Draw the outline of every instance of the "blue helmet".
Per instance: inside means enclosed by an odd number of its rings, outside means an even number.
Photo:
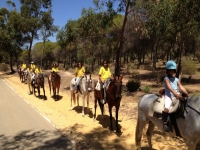
[[[176,64],[173,60],[169,60],[166,64],[166,69],[168,69],[172,70],[172,69],[176,70]]]

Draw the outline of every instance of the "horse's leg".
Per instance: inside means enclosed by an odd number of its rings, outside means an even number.
[[[56,94],[58,100],[59,98],[59,86],[57,89],[57,96]]]
[[[155,126],[150,120],[149,123],[148,128],[146,133],[149,147],[150,150],[152,149],[152,144],[151,139],[153,132],[153,131],[155,127]]]
[[[85,100],[85,93],[86,92],[82,93],[82,117],[86,116],[85,115],[84,112]]]
[[[77,101],[77,106],[79,106],[79,93],[77,93],[77,99],[76,97]]]
[[[90,93],[88,92],[86,96],[87,98],[87,113],[89,113],[90,112],[89,107],[89,99]]]
[[[117,132],[120,131],[118,124],[118,114],[120,105],[119,103],[116,107],[116,130]]]
[[[28,82],[27,84],[29,89],[29,93],[28,93],[30,96],[31,92],[31,84]]]
[[[95,95],[94,96],[94,114],[93,121],[96,121],[96,113],[97,103],[97,99]],[[95,92],[95,91],[94,90],[94,92]]]
[[[45,93],[44,84],[42,88],[43,88],[44,97],[46,97]]]
[[[75,95],[73,91],[74,90],[70,90],[71,99],[70,97],[71,101],[70,110],[72,110],[72,103],[74,102],[75,105]]]
[[[112,107],[111,104],[110,106],[108,102],[109,111],[110,117],[110,130],[113,131],[112,118]],[[117,115],[117,114],[116,113],[116,115]],[[116,120],[117,122],[117,119]]]
[[[135,136],[135,143],[137,147],[138,145],[138,150],[141,150],[141,143],[142,133],[144,128],[146,124],[146,120],[143,120],[145,119],[141,117],[144,117],[140,114],[139,116],[139,113],[143,113],[142,112],[138,112],[138,115],[137,123],[135,133],[136,131]]]
[[[196,148],[197,143],[199,142],[193,139],[189,139],[187,142],[187,144],[188,150],[195,150]]]

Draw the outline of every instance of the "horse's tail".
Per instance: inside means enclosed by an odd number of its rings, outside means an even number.
[[[135,142],[136,146],[138,146],[141,139],[140,140],[138,136],[139,132],[139,119],[137,117],[137,121],[135,133]]]

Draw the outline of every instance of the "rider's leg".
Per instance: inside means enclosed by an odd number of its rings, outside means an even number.
[[[80,78],[76,78],[75,80],[74,93],[77,93],[77,88]]]
[[[172,99],[167,96],[165,96],[165,106],[163,107],[165,107],[163,112],[162,113],[163,127],[164,131],[169,132],[170,132],[170,127],[168,125],[168,115],[169,109],[171,105],[172,101],[170,100]]]

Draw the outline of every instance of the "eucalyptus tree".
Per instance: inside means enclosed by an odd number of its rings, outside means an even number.
[[[131,7],[135,5],[135,1],[133,0],[118,0],[120,1],[114,0],[95,0],[94,3],[97,7],[98,8],[100,8],[100,10],[106,7],[107,9],[106,11],[109,15],[109,20],[113,20],[113,16],[114,17],[119,13],[124,13],[124,19],[122,25],[118,34],[118,38],[115,46],[114,47],[115,55],[116,55],[115,72],[116,76],[118,74],[120,74],[120,62],[121,52],[123,48],[124,38],[125,27],[126,25],[128,14],[132,11]]]
[[[78,50],[78,58],[84,60],[89,64],[91,64],[91,70],[93,73],[94,69],[94,64],[96,56],[98,56],[99,60],[104,55],[110,56],[111,55],[104,50],[103,53],[99,53],[99,49],[101,52],[100,44],[101,42],[101,47],[105,47],[103,48],[106,49],[106,46],[102,46],[105,45],[102,41],[103,36],[105,36],[105,34],[104,30],[106,26],[106,24],[102,21],[104,21],[101,17],[103,14],[105,18],[106,16],[106,14],[100,13],[96,13],[94,9],[91,8],[87,9],[83,9],[81,18],[78,21],[78,28],[80,32],[79,33],[79,39],[81,39],[81,42],[78,42],[82,45]]]
[[[182,71],[182,57],[185,52],[185,46],[189,39],[193,39],[193,38],[198,36],[200,24],[200,14],[199,10],[200,6],[200,1],[196,0],[192,0],[184,1],[178,0],[175,2],[172,1],[172,5],[175,5],[175,10],[173,14],[173,18],[172,23],[174,26],[175,31],[176,29],[176,43],[178,46],[178,69],[176,75],[177,77],[181,77]]]
[[[29,57],[29,64],[31,60],[31,51],[34,38],[35,39],[39,39],[39,33],[38,33],[41,29],[41,33],[46,36],[42,36],[45,37],[49,37],[51,32],[50,33],[52,22],[52,18],[49,16],[51,16],[49,12],[51,12],[52,3],[51,0],[20,0],[21,5],[20,10],[22,18],[23,16],[24,21],[22,25],[23,27],[23,34],[25,34],[27,38],[27,43],[29,43],[28,55]],[[49,33],[46,32],[49,31]],[[48,18],[49,17],[51,18]]]
[[[58,31],[58,27],[54,25],[53,24],[54,19],[52,18],[51,13],[52,12],[50,9],[46,12],[45,12],[42,14],[41,23],[40,35],[42,36],[43,44],[42,52],[41,63],[41,67],[43,64],[43,59],[46,48],[45,50],[45,44],[49,37],[51,36]]]
[[[190,39],[194,39],[197,35],[199,31],[199,27],[200,15],[199,11],[200,5],[200,1],[196,0],[189,0],[185,1],[179,0],[163,0],[161,1],[145,3],[149,6],[145,7],[148,13],[147,20],[148,20],[146,26],[147,30],[146,30],[151,40],[153,40],[153,44],[152,48],[154,53],[154,58],[156,55],[155,51],[156,53],[157,45],[163,41],[163,45],[168,43],[169,47],[170,47],[168,51],[171,53],[176,53],[178,64],[178,68],[176,76],[181,78],[182,68],[182,57],[185,52],[185,46],[189,40]],[[154,60],[154,64],[155,66],[155,62]]]
[[[67,28],[63,27],[58,31],[58,33],[56,37],[57,42],[58,44],[64,52],[62,56],[63,61],[64,65],[64,69],[66,66],[65,67],[66,64],[66,60],[67,56],[68,56],[70,55],[67,55],[66,46],[67,48],[67,42],[66,29]],[[71,57],[68,58],[70,59]]]

